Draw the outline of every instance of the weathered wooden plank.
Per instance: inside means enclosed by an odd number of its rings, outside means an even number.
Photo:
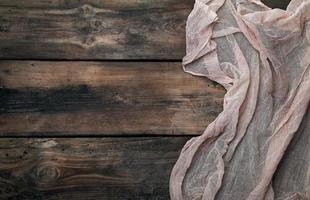
[[[42,199],[46,200],[57,199],[97,199],[117,200],[124,199],[169,199],[168,184],[171,170],[180,152],[182,147],[189,138],[187,137],[141,137],[135,138],[132,137],[128,138],[87,138],[71,139],[67,138],[49,139],[0,139],[1,152],[0,157],[0,199],[20,199],[27,200]]]
[[[222,99],[225,92],[223,88],[204,78],[194,77],[182,71],[181,63],[176,62],[70,62],[24,61],[0,61],[0,136],[15,136],[38,135],[42,133],[54,136],[61,135],[102,135],[171,134],[175,135],[190,134],[200,134],[210,122],[214,120],[222,108]]]
[[[260,0],[264,3],[270,7],[275,8],[286,9],[287,5],[289,4],[291,0]]]
[[[0,0],[0,58],[15,59],[124,59],[180,59],[185,53],[185,23],[187,16],[192,8],[193,0],[116,0],[112,1],[108,0],[74,0],[70,1],[60,0],[47,1],[37,0],[16,1],[6,0]]]
[[[70,1],[62,0],[54,0],[50,1],[34,0],[15,1],[9,0],[0,0],[0,59],[83,59],[87,60],[96,59],[181,59],[185,54],[185,26],[187,17],[193,5],[194,0],[117,0],[112,1],[106,0],[74,0]],[[264,2],[271,6],[276,7],[285,8],[289,0],[282,1],[278,0],[265,0]]]

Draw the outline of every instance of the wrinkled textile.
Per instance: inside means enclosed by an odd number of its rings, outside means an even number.
[[[183,59],[184,70],[194,75],[204,76],[224,86],[227,92],[224,98],[223,110],[199,137],[195,137],[186,143],[172,171],[170,179],[170,195],[172,200],[211,200],[215,199],[232,200],[310,199],[310,120],[308,108],[310,96],[310,80],[309,76],[310,52],[310,0],[292,0],[286,10],[276,9],[271,9],[258,0],[196,0],[194,7],[187,20],[186,41],[186,55]]]

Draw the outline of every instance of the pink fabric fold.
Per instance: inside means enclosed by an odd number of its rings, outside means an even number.
[[[170,195],[172,200],[211,200],[215,199],[232,200],[310,199],[310,127],[308,106],[310,98],[310,74],[309,70],[310,58],[310,0],[292,0],[287,10],[271,9],[258,0],[196,0],[194,7],[187,20],[186,35],[186,55],[183,59],[184,71],[199,76],[204,76],[223,85],[227,91],[224,100],[223,110],[199,137],[194,137],[186,143],[172,171],[170,179]],[[297,172],[294,164],[301,165]]]

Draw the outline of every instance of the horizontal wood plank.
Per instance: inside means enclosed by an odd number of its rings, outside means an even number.
[[[39,136],[43,134],[51,136],[66,135],[129,135],[162,134],[166,135],[201,134],[208,124],[215,119],[222,109],[222,101],[225,91],[222,87],[204,78],[192,76],[184,72],[180,62],[64,62],[30,61],[0,61],[0,136],[21,136],[34,135]]]
[[[286,9],[291,0],[261,0],[263,3],[272,8],[275,8]]]
[[[163,60],[180,59],[185,55],[185,28],[186,20],[194,4],[194,0],[112,0],[96,0],[92,1],[86,0],[73,0],[69,1],[61,0],[44,1],[40,0],[24,0],[22,1],[0,0],[0,59],[48,59],[91,60],[114,59],[159,59]],[[282,1],[276,0],[264,0],[266,4],[273,7],[285,8],[289,0]]]
[[[72,139],[67,138],[49,139],[0,139],[1,152],[0,157],[0,199],[42,199],[46,200],[63,199],[79,199],[83,200],[88,199],[103,199],[110,200],[135,199],[164,200],[169,199],[169,188],[168,184],[171,170],[184,144],[190,138],[186,137],[143,137],[131,138],[94,138],[90,139],[86,138]]]
[[[186,19],[193,5],[194,0],[143,0],[139,1],[133,0],[96,0],[92,1],[86,0],[74,0],[70,1],[58,0],[49,1],[35,0],[16,1],[6,0],[0,0],[0,58],[9,59],[80,59],[88,60],[100,59],[180,59],[185,53],[185,25]]]

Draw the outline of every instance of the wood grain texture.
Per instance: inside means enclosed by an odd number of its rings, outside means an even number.
[[[92,1],[88,0],[54,0],[50,1],[34,0],[17,1],[7,0],[0,0],[0,58],[13,59],[82,59],[86,60],[111,59],[181,59],[185,53],[185,25],[186,19],[193,5],[194,0],[112,0],[96,0]]]
[[[272,8],[275,8],[286,9],[286,8],[290,2],[292,0],[260,0],[267,5]]]
[[[159,59],[163,60],[172,59],[181,59],[185,54],[185,26],[187,17],[194,3],[194,0],[116,0],[112,1],[106,0],[96,0],[92,1],[88,0],[54,0],[50,1],[34,0],[17,1],[7,0],[0,0],[0,59],[70,59],[81,60],[124,59]],[[288,0],[283,1],[277,0],[263,0],[268,6],[285,8],[288,3]]]
[[[49,139],[0,139],[1,152],[0,157],[0,199],[44,200],[59,199],[79,199],[83,200],[88,199],[105,199],[110,200],[115,199],[119,200],[124,199],[137,199],[160,200],[169,199],[168,184],[171,170],[184,144],[190,138],[186,137],[131,137],[129,138],[95,138],[71,139],[67,138]]]
[[[155,134],[174,135],[201,134],[208,124],[215,119],[222,109],[222,99],[225,92],[223,88],[205,78],[195,77],[183,72],[181,63],[176,62],[70,62],[24,61],[0,61],[0,136],[21,136],[34,135],[39,136],[46,134],[51,136],[66,135],[134,135]]]

